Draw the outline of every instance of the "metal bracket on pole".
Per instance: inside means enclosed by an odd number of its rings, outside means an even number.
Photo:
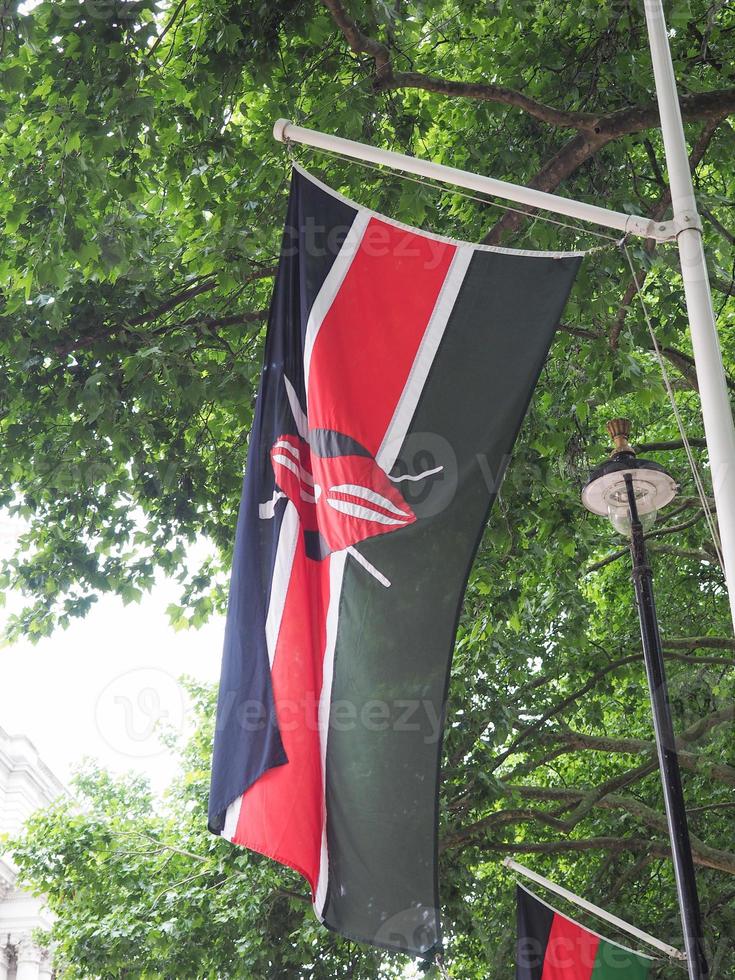
[[[656,234],[655,236],[657,241],[662,242],[671,242],[675,240],[679,230],[675,221],[673,219],[668,221],[656,223],[655,228]]]
[[[701,233],[703,229],[702,221],[697,211],[691,209],[683,213],[676,214],[673,221],[668,223],[673,225],[675,229],[675,238],[684,231],[692,229]]]
[[[647,217],[619,212],[462,170],[299,126],[286,119],[278,119],[274,125],[273,134],[276,140],[286,143],[299,143],[319,149],[461,187],[473,191],[615,230],[624,234],[663,242],[676,240],[677,229],[673,222],[656,222]]]
[[[664,222],[658,222],[655,226],[655,235],[650,236],[661,242],[674,242],[682,232],[688,230],[693,229],[701,233],[703,229],[702,221],[696,210],[690,210],[689,212],[677,215],[671,220]]]

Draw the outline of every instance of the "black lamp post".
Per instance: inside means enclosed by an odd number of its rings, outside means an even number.
[[[630,424],[627,419],[614,419],[606,426],[616,446],[610,459],[592,471],[582,493],[582,503],[593,513],[608,517],[616,530],[629,537],[633,569],[632,574],[640,623],[644,658],[648,680],[655,734],[690,980],[707,980],[709,972],[704,950],[700,910],[664,665],[664,660],[654,600],[652,572],[647,560],[644,532],[656,520],[657,511],[674,499],[677,489],[675,481],[663,468],[654,462],[638,458],[628,443]]]

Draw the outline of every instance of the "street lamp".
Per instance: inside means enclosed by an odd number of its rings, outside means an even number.
[[[690,980],[706,980],[709,972],[704,950],[701,917],[665,671],[664,660],[654,600],[652,571],[647,560],[644,531],[654,523],[658,512],[674,498],[678,487],[673,478],[658,463],[638,458],[628,442],[630,423],[627,419],[615,419],[606,424],[615,446],[610,459],[592,471],[582,493],[582,503],[592,513],[608,517],[616,531],[628,537],[632,559],[632,572],[653,716],[654,727],[675,875]]]

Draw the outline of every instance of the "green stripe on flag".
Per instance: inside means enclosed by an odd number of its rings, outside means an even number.
[[[647,980],[651,961],[623,947],[605,940],[600,940],[590,980]]]

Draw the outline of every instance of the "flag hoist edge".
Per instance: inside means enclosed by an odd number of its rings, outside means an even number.
[[[414,230],[354,204],[295,167],[268,327],[262,376],[253,425],[235,542],[214,749],[209,821],[211,831],[296,869],[309,881],[316,914],[325,925],[351,938],[418,955],[430,955],[440,941],[437,859],[438,781],[451,654],[464,589],[480,536],[581,259],[580,253],[532,253],[472,245]]]

